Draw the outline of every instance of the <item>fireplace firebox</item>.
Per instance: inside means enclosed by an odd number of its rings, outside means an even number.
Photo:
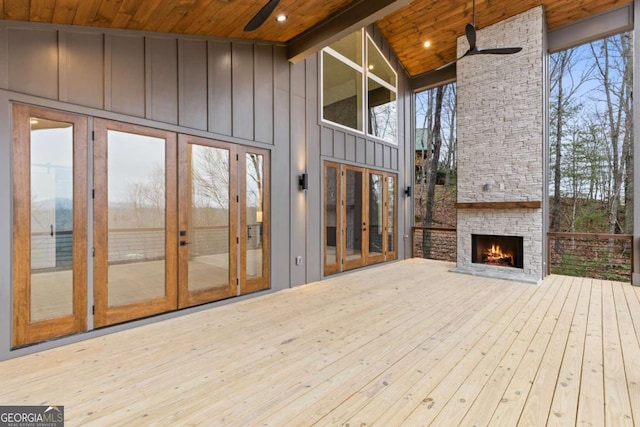
[[[472,234],[472,263],[523,269],[523,236],[517,236],[479,235]]]

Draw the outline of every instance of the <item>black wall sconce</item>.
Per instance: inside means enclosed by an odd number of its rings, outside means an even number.
[[[411,186],[407,186],[405,190],[404,191],[405,196],[407,197],[411,197]]]
[[[298,180],[299,190],[304,191],[306,191],[308,188],[308,174],[306,173],[300,174]]]

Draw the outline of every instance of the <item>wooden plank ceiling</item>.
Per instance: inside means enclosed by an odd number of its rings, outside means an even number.
[[[281,0],[270,18],[258,29],[249,33],[242,31],[245,25],[268,0],[0,0],[0,19],[173,33],[265,40],[287,43],[300,34],[324,22],[333,15],[354,2],[350,0]],[[454,59],[456,51],[456,39],[464,34],[464,25],[472,21],[472,0],[414,0],[407,6],[396,11],[376,22],[410,75],[414,76],[434,69]],[[545,7],[549,29],[553,29],[632,2],[628,0],[476,0],[476,27],[482,28],[541,5]],[[289,19],[282,24],[273,19],[279,14],[285,14]],[[425,41],[431,42],[431,47],[424,48]]]

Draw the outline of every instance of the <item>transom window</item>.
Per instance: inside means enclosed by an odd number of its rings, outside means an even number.
[[[360,30],[324,48],[322,55],[322,120],[358,131],[369,135],[396,144],[397,136],[397,74],[368,34]]]

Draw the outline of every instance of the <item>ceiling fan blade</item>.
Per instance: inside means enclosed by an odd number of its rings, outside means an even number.
[[[467,56],[473,55],[478,53],[478,49],[469,49],[461,56],[452,61],[441,66],[435,69],[437,70],[441,70],[449,67],[456,63],[462,59]]]
[[[509,47],[505,48],[500,48],[482,49],[478,49],[472,54],[489,54],[500,55],[513,54],[521,51],[523,47]]]
[[[467,24],[465,27],[466,38],[467,38],[470,48],[468,49],[473,50],[474,50],[476,46],[476,30],[473,24]]]
[[[266,5],[261,8],[258,12],[246,25],[243,30],[246,32],[254,31],[262,25],[271,14],[278,4],[280,0],[269,0]]]

